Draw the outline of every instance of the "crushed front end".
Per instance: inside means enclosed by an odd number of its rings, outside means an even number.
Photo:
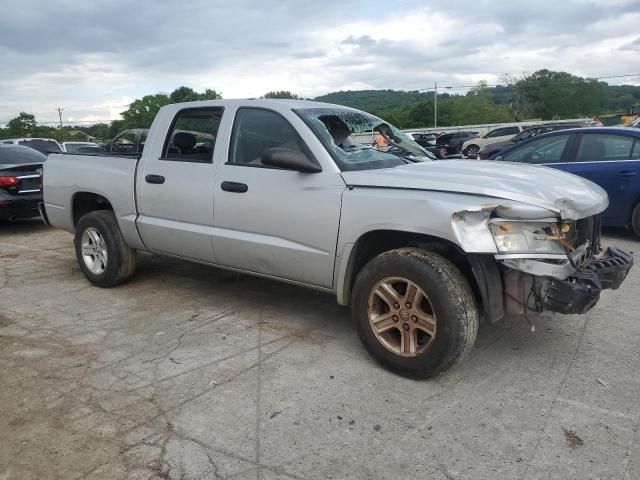
[[[602,289],[619,289],[633,264],[632,253],[616,247],[610,247],[603,251],[600,242],[600,214],[573,221],[562,221],[554,220],[512,221],[501,219],[489,219],[489,225],[498,249],[498,254],[494,256],[501,274],[503,284],[504,310],[505,314],[520,315],[550,311],[565,314],[582,314],[590,310],[598,302]]]

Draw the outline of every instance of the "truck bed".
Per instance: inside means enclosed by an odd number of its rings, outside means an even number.
[[[80,154],[51,154],[45,162],[43,176],[45,209],[50,222],[58,227],[73,233],[76,221],[73,217],[73,202],[83,202],[83,194],[97,194],[109,199],[117,218],[124,237],[131,246],[142,245],[135,226],[135,221],[137,214],[135,198],[135,177],[138,161],[136,156],[117,156],[98,154],[94,155]]]

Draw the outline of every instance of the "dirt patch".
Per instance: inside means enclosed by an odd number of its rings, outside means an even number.
[[[1,314],[0,315],[0,328],[6,327],[10,325],[12,322],[12,321],[8,319],[8,318]]]
[[[568,444],[569,444],[570,448],[574,449],[576,448],[584,445],[584,441],[577,435],[575,431],[566,429],[567,428],[563,428],[564,434]]]

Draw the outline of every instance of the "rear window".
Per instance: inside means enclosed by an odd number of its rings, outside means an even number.
[[[53,153],[61,153],[62,151],[58,143],[52,140],[35,139],[31,140],[22,140],[18,142],[18,144],[32,148],[38,151],[46,154]]]
[[[26,164],[41,163],[45,161],[47,157],[35,150],[26,147],[6,146],[0,146],[0,164]]]

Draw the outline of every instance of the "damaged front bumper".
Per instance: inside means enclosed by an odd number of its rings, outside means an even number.
[[[579,251],[572,256],[572,261],[555,262],[532,259],[503,259],[504,312],[508,314],[522,315],[531,312],[540,313],[548,311],[566,314],[584,314],[598,302],[602,289],[619,289],[633,264],[634,258],[632,253],[616,247],[610,247],[600,256],[590,256],[584,251]]]

